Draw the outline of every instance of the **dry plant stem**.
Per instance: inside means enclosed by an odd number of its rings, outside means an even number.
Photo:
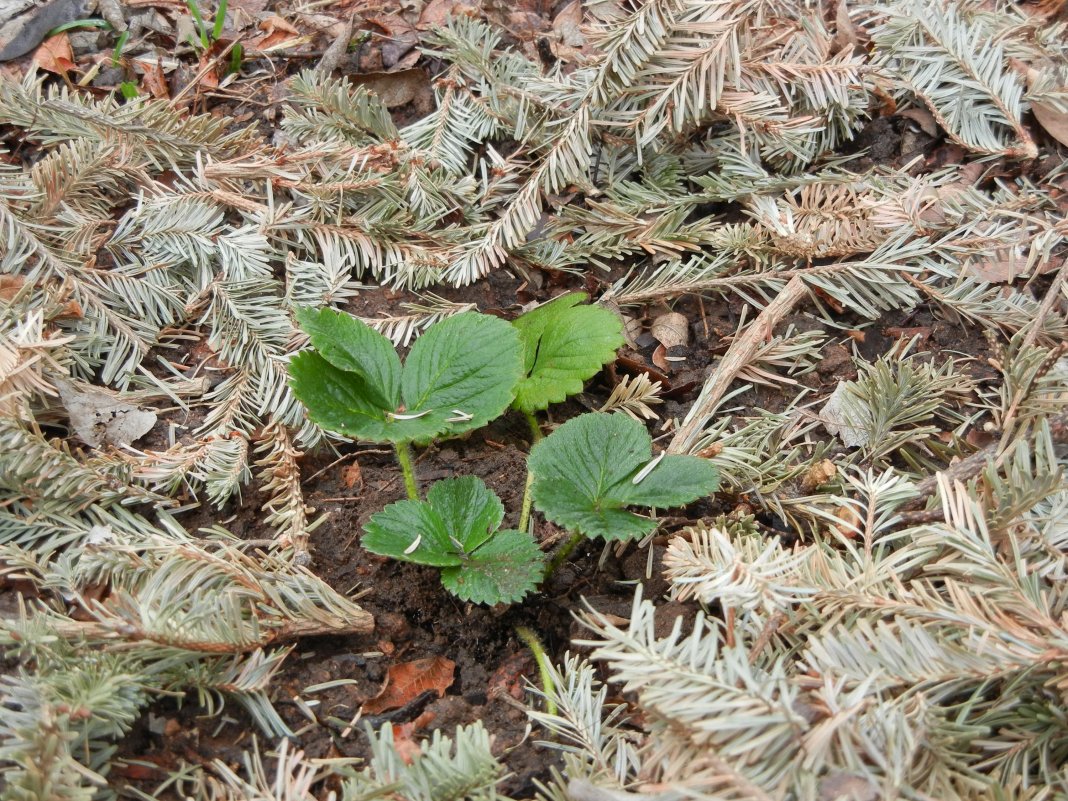
[[[342,29],[336,37],[333,43],[329,46],[316,66],[317,70],[329,74],[339,67],[342,59],[346,54],[353,31],[353,19],[351,18],[342,24]]]
[[[374,627],[373,617],[362,610],[359,616],[345,620],[342,624],[335,626],[312,620],[302,620],[288,621],[277,628],[265,631],[260,638],[254,641],[230,643],[214,641],[184,640],[178,637],[169,638],[157,633],[146,632],[132,625],[108,622],[63,623],[57,628],[63,635],[72,639],[77,637],[93,640],[108,640],[127,643],[148,642],[200,653],[230,654],[244,653],[300,638],[330,635],[341,636],[370,633]]]
[[[807,289],[802,278],[795,275],[771,303],[767,305],[741,337],[734,340],[714,374],[706,384],[694,407],[689,412],[667,449],[667,453],[686,453],[700,434],[715,408],[742,369],[751,362],[760,345],[770,337],[774,328],[782,318],[789,314],[807,293]]]
[[[996,442],[920,482],[916,485],[917,497],[907,505],[907,508],[915,508],[921,505],[938,490],[938,476],[945,476],[950,485],[960,482],[964,482],[978,474],[990,463],[996,460],[1000,451],[1000,444]],[[1062,412],[1048,420],[1051,438],[1055,444],[1068,444],[1068,412]],[[902,521],[908,524],[931,521],[927,511],[907,512],[902,516]],[[942,519],[942,511],[937,509],[937,515],[934,519]]]
[[[537,663],[543,691],[546,695],[546,711],[553,716],[557,713],[557,707],[549,695],[555,692],[555,683],[552,677],[549,660],[545,649],[537,635],[529,627],[519,626],[515,629],[518,636],[531,651]]]
[[[1045,320],[1050,313],[1062,287],[1068,279],[1068,259],[1066,259],[1060,267],[1050,287],[1036,313],[1031,326],[1022,342],[1021,349],[1034,345],[1042,329]]]
[[[416,482],[410,444],[406,442],[399,442],[394,444],[398,462],[401,466],[408,498],[412,500],[418,500],[419,496],[418,487]]]
[[[529,470],[528,471],[522,502],[520,518],[517,530],[526,531],[528,526],[531,511],[532,501],[531,490],[533,481],[533,477]],[[530,427],[532,438],[532,445],[541,440],[543,436],[538,422],[534,414],[530,412],[524,412],[524,415],[527,420]]]
[[[1038,309],[1032,322],[1021,344],[1021,351],[1034,345],[1037,340],[1046,319],[1050,313],[1057,298],[1060,294],[1060,289],[1068,277],[1068,258],[1059,269],[1050,287]],[[1028,393],[1020,393],[1014,399],[1006,413],[1002,425],[1002,438],[999,444],[1000,449],[1007,448],[1015,433],[1013,424],[1015,420],[1020,404],[1026,398]]]

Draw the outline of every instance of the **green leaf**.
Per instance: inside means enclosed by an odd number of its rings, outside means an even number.
[[[362,545],[369,551],[403,561],[442,567],[462,564],[465,557],[485,542],[499,526],[504,517],[504,508],[497,496],[477,477],[466,476],[439,481],[432,486],[425,501],[405,500],[394,503],[374,515],[366,525]]]
[[[298,354],[290,364],[291,386],[313,421],[327,429],[355,438],[380,442],[427,442],[441,435],[453,436],[480,427],[501,414],[510,405],[522,368],[519,334],[510,324],[492,316],[470,312],[451,317],[432,325],[413,347],[403,367],[389,340],[352,316],[328,309],[318,310],[302,309],[296,314],[301,327],[308,333],[316,352]]]
[[[517,388],[514,407],[526,412],[544,409],[582,391],[583,383],[594,375],[607,363],[614,359],[617,349],[625,343],[622,333],[622,322],[618,316],[604,307],[593,305],[578,305],[588,297],[585,293],[572,293],[557,298],[519,317],[513,324],[520,332],[524,350],[524,376]]]
[[[519,600],[535,587],[542,577],[544,555],[530,534],[509,530],[497,531],[504,516],[504,508],[497,496],[476,476],[443,479],[432,486],[425,501],[406,500],[393,503],[372,517],[366,526],[362,544],[369,551],[403,561],[444,568],[441,578],[444,586],[463,600],[492,604]]]
[[[460,566],[447,568],[442,571],[442,584],[462,600],[489,604],[517,602],[535,589],[544,573],[544,554],[530,534],[514,530],[504,530],[496,533]]]
[[[367,392],[375,393],[374,402],[380,406],[394,409],[400,404],[400,379],[403,366],[390,340],[383,335],[350,315],[327,308],[316,310],[305,307],[297,310],[295,315],[300,326],[309,337],[313,346],[321,357],[339,370],[357,374],[367,382]]]
[[[430,327],[412,346],[402,377],[402,395],[409,411],[415,413],[430,409],[429,419],[452,435],[479,428],[504,412],[511,402],[521,373],[522,357],[521,344],[514,328],[507,322],[492,316],[469,312],[447,318]],[[456,419],[470,414],[471,419],[465,421]]]
[[[644,425],[624,415],[592,413],[573,418],[532,448],[528,463],[533,479],[532,496],[535,507],[551,521],[589,537],[602,537],[608,540],[634,539],[650,532],[656,527],[655,521],[626,511],[624,507],[634,505],[665,508],[687,504],[714,491],[718,486],[718,470],[706,460],[697,457],[673,455],[664,456],[638,483],[634,481],[651,460],[652,441]]]

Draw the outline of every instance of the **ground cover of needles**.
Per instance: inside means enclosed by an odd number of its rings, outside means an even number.
[[[0,800],[109,798],[637,801],[715,800],[1068,799],[1068,222],[1068,12],[1063,2],[715,0],[436,0],[55,2],[0,9]],[[370,518],[410,493],[393,447],[321,428],[290,386],[290,360],[311,345],[298,320],[332,307],[380,331],[402,355],[441,322],[482,313],[510,322],[564,293],[601,326],[607,362],[583,384],[528,412],[520,405],[475,428],[462,408],[412,450],[417,494],[456,477],[477,476],[503,503],[502,532],[544,551],[545,576],[515,603],[466,602],[439,570],[361,548]],[[631,506],[634,536],[581,536],[535,506],[523,539],[528,454],[581,414],[640,421],[658,454],[698,459],[718,470],[718,489],[683,507]],[[417,430],[419,415],[399,405],[382,418]],[[626,481],[629,496],[658,466],[651,461]]]

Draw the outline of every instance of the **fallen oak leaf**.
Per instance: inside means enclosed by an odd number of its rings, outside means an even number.
[[[426,691],[433,691],[438,697],[442,697],[455,680],[455,663],[447,658],[437,656],[389,666],[385,687],[377,696],[364,703],[363,708],[366,714],[375,714],[402,707]]]

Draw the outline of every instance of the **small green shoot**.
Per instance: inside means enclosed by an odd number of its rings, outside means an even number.
[[[297,311],[297,319],[316,350],[299,353],[290,362],[291,385],[297,398],[305,405],[312,421],[336,433],[366,441],[394,443],[411,498],[418,496],[407,450],[409,443],[424,444],[443,436],[455,436],[481,427],[504,412],[512,401],[522,367],[521,348],[516,328],[496,317],[470,312],[447,318],[431,326],[414,344],[404,366],[389,339],[353,317],[329,309],[315,310],[306,308]]]
[[[641,422],[621,414],[588,413],[572,419],[534,446],[528,460],[528,467],[534,477],[532,491],[534,505],[549,520],[587,537],[601,537],[607,540],[631,540],[652,532],[656,527],[656,520],[626,511],[626,506],[667,507],[684,505],[712,493],[719,485],[717,469],[706,460],[695,456],[662,455],[652,459],[652,439]]]
[[[504,516],[504,507],[496,495],[477,477],[466,476],[438,481],[428,491],[426,500],[405,500],[394,503],[374,515],[366,525],[362,544],[368,551],[403,561],[442,568],[441,577],[444,587],[462,600],[490,604],[517,602],[535,589],[544,572],[544,555],[530,533],[512,530],[498,530]]]
[[[213,42],[218,41],[222,34],[225,23],[225,17],[228,6],[228,0],[220,0],[209,30],[199,6],[197,0],[186,0],[186,4],[193,18],[199,41],[200,48],[205,49],[209,48]],[[198,43],[195,39],[189,42],[196,48]]]
[[[243,45],[239,42],[235,42],[231,50],[227,75],[235,74],[239,72],[244,59],[244,52]]]
[[[112,66],[116,67],[120,65],[123,49],[126,45],[130,37],[130,31],[126,30],[121,33],[117,41],[112,54]]]
[[[119,90],[124,99],[129,100],[136,99],[139,95],[139,90],[137,85],[135,82],[125,81],[119,84]]]
[[[225,23],[225,17],[228,6],[228,0],[220,0],[216,12],[212,32],[212,38],[217,41],[221,37]]]
[[[198,3],[194,0],[186,0],[187,6],[193,18],[195,26],[199,35],[199,41],[202,48],[207,49],[210,44],[208,33]]]
[[[94,18],[84,18],[70,21],[57,26],[51,29],[45,34],[44,39],[46,39],[68,31],[92,28],[96,28],[109,30],[113,28],[106,20]]]

